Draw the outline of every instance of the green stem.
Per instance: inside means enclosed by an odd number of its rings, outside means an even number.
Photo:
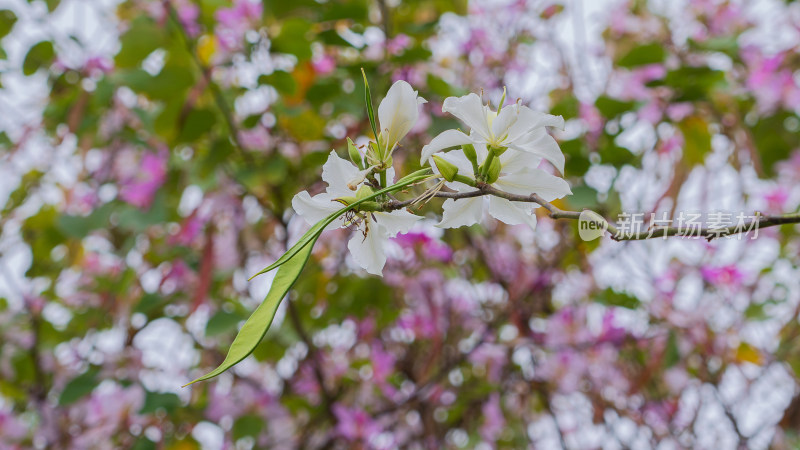
[[[485,180],[488,174],[489,168],[492,162],[495,157],[495,152],[493,148],[489,147],[489,152],[481,168],[481,173],[480,171],[481,178]]]
[[[382,188],[385,187],[387,187],[387,177],[386,172],[385,170],[380,172],[380,184]]]
[[[464,175],[456,174],[453,181],[457,181],[468,185],[474,187],[478,186],[477,185],[476,181],[473,179]]]

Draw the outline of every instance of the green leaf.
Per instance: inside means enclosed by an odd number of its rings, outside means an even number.
[[[241,315],[220,310],[208,320],[205,331],[206,336],[210,337],[225,333],[235,328],[243,318]]]
[[[592,210],[598,206],[598,191],[588,186],[582,185],[573,187],[572,190],[573,194],[566,199],[571,208],[575,210],[579,210],[587,208]]]
[[[120,38],[121,49],[115,58],[115,66],[119,68],[133,68],[138,66],[142,61],[162,44],[163,33],[161,28],[151,19],[145,16],[139,16],[131,22],[131,25],[127,32]]]
[[[236,440],[246,437],[257,437],[262,431],[264,424],[264,419],[258,415],[252,414],[245,415],[237,419],[232,428],[233,439]]]
[[[25,76],[29,76],[37,72],[41,68],[49,65],[54,57],[55,53],[52,42],[48,41],[41,41],[31,47],[28,52],[23,62],[23,73]]]
[[[193,108],[189,113],[186,118],[180,133],[178,140],[182,142],[193,142],[211,130],[216,120],[216,117],[213,111],[206,109]]]
[[[695,101],[709,98],[712,91],[725,84],[725,73],[720,70],[715,70],[708,67],[698,67],[684,66],[668,72],[664,80],[654,80],[646,85],[650,87],[664,85],[671,87],[675,90],[675,97],[672,101],[674,102]]]
[[[9,34],[17,20],[17,16],[13,12],[9,10],[0,10],[0,39],[4,37]]]
[[[773,115],[768,117],[760,117],[757,123],[751,127],[751,130],[763,171],[765,176],[770,177],[774,176],[778,163],[787,159],[790,155],[792,151],[800,146],[800,134],[786,129],[787,120],[796,120],[797,116],[789,112],[780,111]]]
[[[152,294],[144,294],[133,310],[136,314],[137,313],[147,314],[154,310],[160,306],[166,303],[162,297],[158,295]]]
[[[286,95],[294,95],[297,90],[297,84],[291,74],[285,71],[278,70],[268,75],[262,75],[258,77],[258,85],[269,85],[275,88],[280,93]]]
[[[659,63],[664,61],[666,53],[662,44],[656,43],[651,43],[635,47],[622,57],[617,64],[620,67],[629,68],[643,65]]]
[[[429,73],[426,80],[429,89],[436,94],[442,97],[459,96],[466,94],[465,90],[457,88],[448,83],[441,78]]]
[[[303,19],[294,18],[286,20],[282,23],[280,33],[271,40],[271,51],[278,53],[285,53],[294,55],[301,61],[310,59],[312,55],[310,44],[311,40],[308,35],[311,30],[311,23]]]
[[[280,267],[276,274],[271,287],[265,299],[247,320],[235,338],[231,345],[224,361],[214,370],[198,378],[183,387],[215,377],[241,361],[249,355],[263,338],[270,326],[278,307],[288,291],[298,278],[310,256],[315,241],[319,234],[311,241],[297,252],[295,257],[290,259]]]
[[[178,396],[173,393],[165,393],[149,392],[146,393],[144,404],[138,414],[151,414],[156,412],[161,409],[168,413],[172,413],[177,408],[181,406],[181,402]]]
[[[663,361],[666,368],[672,367],[678,363],[681,359],[680,349],[679,351],[677,337],[674,330],[670,330],[666,347]]]
[[[93,212],[86,216],[59,215],[56,223],[59,230],[67,236],[81,239],[85,237],[92,231],[97,229],[109,227],[109,219],[114,210],[114,205],[110,204],[106,204],[94,210]]]
[[[711,151],[711,135],[709,131],[708,123],[701,116],[690,116],[683,120],[678,126],[684,138],[684,151],[683,158],[690,167],[704,163],[705,156]]]
[[[596,100],[595,105],[601,114],[606,118],[611,119],[625,112],[630,111],[634,108],[635,104],[634,102],[625,101],[621,101],[605,96],[601,96]]]
[[[376,140],[378,139],[378,135],[377,128],[374,116],[373,104],[372,101],[371,94],[367,78],[364,69],[361,69],[365,87],[365,100],[367,107],[368,114],[371,127]]]
[[[575,176],[582,176],[588,171],[591,166],[588,149],[584,143],[583,139],[574,139],[561,142],[561,149],[566,157],[565,172]]]
[[[615,306],[630,309],[636,309],[640,304],[640,300],[625,293],[621,293],[607,287],[595,300],[598,303],[611,306]]]
[[[45,0],[45,2],[47,6],[48,12],[52,13],[59,5],[61,1],[62,0]]]
[[[84,373],[71,380],[65,387],[60,396],[58,402],[60,406],[65,406],[73,403],[92,392],[92,391],[99,383],[97,377],[98,369],[89,369]]]

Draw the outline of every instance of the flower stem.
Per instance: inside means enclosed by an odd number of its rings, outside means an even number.
[[[494,149],[495,148],[489,147],[489,152],[482,166],[481,165],[481,170],[480,174],[481,178],[485,180],[488,174],[489,168],[493,160],[496,156]]]
[[[464,175],[456,174],[453,181],[455,181],[463,183],[473,187],[476,187],[477,185],[476,181],[473,179]]]
[[[380,172],[380,183],[381,187],[387,187],[387,181],[386,170]]]

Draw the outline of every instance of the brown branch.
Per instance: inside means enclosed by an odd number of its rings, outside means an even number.
[[[765,228],[786,224],[795,224],[800,223],[800,213],[780,215],[764,215],[757,213],[751,218],[736,225],[718,228],[698,227],[666,227],[650,228],[646,230],[626,233],[624,227],[620,228],[606,220],[604,224],[598,221],[594,222],[605,229],[613,240],[618,241],[645,240],[662,237],[663,238],[676,236],[685,237],[701,237],[710,241],[717,238],[741,234]],[[539,194],[521,195],[501,191],[486,183],[478,183],[475,191],[465,192],[435,192],[431,197],[446,198],[456,200],[491,195],[516,202],[535,203],[547,209],[549,218],[556,219],[580,220],[581,212],[563,210],[545,200]],[[406,207],[416,202],[419,197],[410,200],[385,202],[383,206],[385,210],[392,211]]]

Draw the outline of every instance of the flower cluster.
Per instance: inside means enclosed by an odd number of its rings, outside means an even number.
[[[563,174],[565,158],[555,140],[546,132],[546,127],[564,128],[563,118],[534,111],[518,102],[503,108],[503,97],[497,112],[472,93],[462,97],[448,97],[443,104],[442,111],[454,115],[470,128],[469,134],[453,129],[442,132],[421,149],[421,165],[429,164],[440,183],[418,199],[431,198],[443,184],[457,194],[444,202],[442,219],[437,226],[445,228],[468,226],[481,222],[484,211],[508,225],[527,224],[532,228],[536,226],[535,203],[513,201],[498,195],[472,195],[477,189],[491,186],[503,193],[526,196],[537,193],[548,202],[571,194],[568,182],[539,167],[543,159]],[[349,227],[359,231],[349,240],[348,247],[356,263],[371,274],[381,275],[386,261],[384,246],[388,239],[408,231],[421,217],[397,207],[390,195],[376,194],[376,190],[391,187],[395,180],[392,155],[402,139],[412,130],[419,116],[419,106],[427,102],[406,82],[401,80],[394,83],[378,108],[379,131],[375,131],[376,139],[369,143],[364,154],[348,139],[350,161],[345,160],[332,151],[323,167],[322,178],[328,185],[326,191],[312,197],[307,191],[299,192],[292,201],[293,209],[310,224],[316,224],[345,207],[362,200],[358,207],[339,215],[326,229]]]

